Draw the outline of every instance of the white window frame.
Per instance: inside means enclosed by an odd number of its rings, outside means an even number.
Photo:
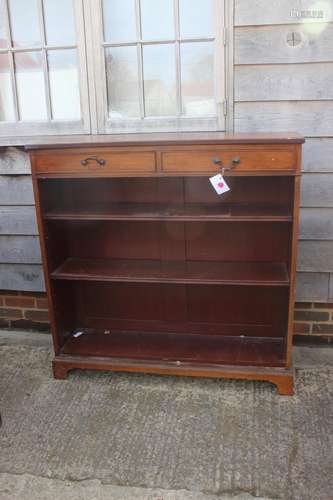
[[[14,101],[15,117],[16,121],[0,121],[0,136],[22,136],[45,135],[61,135],[86,134],[91,132],[89,101],[87,74],[87,64],[85,40],[85,25],[83,4],[83,0],[73,0],[76,37],[76,44],[60,46],[53,45],[49,46],[46,44],[45,23],[42,0],[38,0],[39,20],[41,36],[41,45],[37,46],[20,48],[14,48],[10,44],[5,48],[0,48],[0,53],[7,53],[9,58],[9,63],[11,75],[11,82]],[[78,69],[80,92],[81,120],[69,121],[71,120],[55,120],[51,119],[51,107],[50,86],[47,59],[47,50],[66,49],[75,48],[77,52]],[[19,116],[19,111],[18,98],[16,86],[14,62],[14,54],[20,52],[29,52],[27,51],[41,52],[43,65],[44,79],[46,94],[47,120],[39,121],[20,121]],[[5,0],[6,28],[7,41],[11,41],[11,29],[10,25],[8,0]]]
[[[96,114],[92,120],[93,132],[101,134],[149,132],[160,131],[172,132],[183,131],[226,131],[227,102],[226,97],[227,82],[226,77],[226,35],[227,31],[225,26],[226,10],[229,0],[215,0],[216,8],[215,61],[215,91],[217,114],[217,118],[184,117],[172,118],[164,117],[159,118],[146,116],[143,120],[142,103],[144,97],[142,88],[140,89],[141,95],[141,119],[111,120],[108,115],[108,106],[106,72],[104,51],[105,47],[127,45],[122,43],[104,43],[103,24],[102,0],[85,0],[85,8],[86,18],[91,20],[90,26],[86,24],[88,61],[93,62],[93,67],[88,63],[89,74],[90,96],[94,95],[94,105],[96,109]],[[142,40],[139,34],[140,13],[139,0],[135,0],[136,4],[137,28],[137,40],[128,42],[137,45],[139,60],[142,65],[141,47],[148,43],[166,43],[166,41],[155,41]],[[179,50],[180,42],[177,1],[174,0],[174,5],[176,36],[175,41]],[[180,65],[179,61],[176,64],[177,68],[178,88],[179,84]],[[208,38],[196,38],[195,41],[208,41]]]
[[[0,49],[0,53],[8,53],[16,117],[18,118],[18,100],[14,74],[14,52],[41,51],[42,55],[46,90],[48,120],[40,121],[13,121],[0,121],[0,137],[6,137],[10,140],[35,136],[88,134],[107,134],[136,132],[179,131],[233,131],[233,15],[234,9],[232,0],[215,0],[217,5],[216,26],[215,72],[216,100],[218,122],[215,118],[193,118],[183,117],[179,119],[161,118],[146,118],[142,120],[119,120],[115,123],[108,118],[107,88],[104,53],[104,43],[103,39],[102,0],[73,0],[76,32],[76,46],[46,46],[44,14],[42,7],[42,0],[38,0],[39,4],[42,45],[37,47],[14,48],[10,46]],[[51,120],[51,110],[49,76],[47,70],[47,50],[76,47],[77,51],[81,112],[81,120],[75,121]],[[11,40],[11,31],[8,12],[8,0],[5,0],[7,40]],[[136,40],[137,46],[148,41]],[[176,43],[180,44],[179,35]],[[139,0],[135,0],[138,8]],[[178,0],[174,0],[175,8]],[[179,28],[175,20],[178,34]]]

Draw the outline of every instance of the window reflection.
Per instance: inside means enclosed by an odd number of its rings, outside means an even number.
[[[56,50],[48,51],[48,56],[49,74],[52,115],[53,119],[58,120],[78,120],[81,118],[80,105],[80,98],[78,72],[77,65],[76,50],[72,49]]]
[[[144,80],[145,110],[147,116],[168,116],[177,114],[176,91],[175,51],[174,44],[164,44],[160,45],[150,45],[144,46],[143,55]]]
[[[214,71],[214,45],[210,42],[183,43],[181,46],[181,58],[182,64],[181,68],[182,110],[183,114],[187,116],[213,116],[216,112],[215,106]]]
[[[107,48],[105,52],[108,96],[109,104],[109,116],[114,119],[140,117],[139,96],[138,65],[137,54],[137,49],[135,45],[129,47],[113,47]]]
[[[43,120],[47,118],[46,103],[44,81],[44,75],[42,67],[42,57],[40,52],[20,52],[15,54],[15,60],[16,82],[20,113],[20,119],[26,121],[30,120],[34,121]]]
[[[41,45],[41,39],[39,22],[38,5],[37,0],[9,0],[9,8],[12,38],[14,47],[31,47]]]
[[[12,87],[10,71],[8,56],[8,54],[0,54],[0,121],[11,121],[15,119],[14,107],[12,91]]]

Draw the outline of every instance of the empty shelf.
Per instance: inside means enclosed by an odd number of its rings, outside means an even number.
[[[223,284],[248,285],[289,286],[289,278],[286,265],[282,263],[270,262],[236,262],[194,261],[167,261],[145,260],[131,260],[79,259],[69,258],[51,274],[52,279],[84,280],[114,282],[169,283],[182,284]]]
[[[284,343],[282,339],[271,339],[241,338],[206,335],[197,335],[173,333],[155,333],[120,331],[112,331],[105,334],[99,331],[89,330],[79,337],[70,337],[66,342],[62,350],[62,354],[73,355],[138,359],[168,361],[191,362],[242,365],[273,366],[282,366],[284,362]]]
[[[136,203],[119,203],[117,204],[97,204],[93,206],[55,209],[44,214],[44,218],[48,220],[136,220],[140,221],[161,220],[170,221],[174,220],[181,221],[255,221],[291,221],[292,218],[287,208],[279,205],[259,204],[172,204]]]

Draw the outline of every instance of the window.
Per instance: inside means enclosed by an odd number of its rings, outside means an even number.
[[[82,133],[90,131],[86,77],[83,31],[80,27],[83,12],[80,1],[64,0],[0,0],[0,134],[7,135],[58,134]]]
[[[223,107],[225,96],[225,58],[223,41],[224,11],[223,0],[0,0],[0,135],[96,133],[193,130],[225,130]]]

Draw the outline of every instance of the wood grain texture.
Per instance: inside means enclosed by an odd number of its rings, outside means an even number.
[[[29,157],[27,153],[21,151],[16,148],[11,147],[6,149],[6,151],[0,154],[0,175],[12,175],[29,174],[31,173],[31,169]]]
[[[289,285],[289,278],[286,265],[282,263],[272,263],[262,262],[258,263],[230,262],[180,261],[132,260],[71,259],[66,260],[61,266],[52,273],[51,277],[55,279],[104,281],[109,282],[152,283],[197,284],[220,284],[241,285],[284,286]]]
[[[311,301],[326,302],[330,299],[328,298],[329,280],[329,273],[309,272],[298,272],[296,282],[296,301]]]
[[[278,102],[244,102],[235,104],[235,132],[247,131],[258,132],[265,130],[277,131],[280,130],[299,130],[306,136],[328,136],[333,135],[333,101],[322,102],[322,101],[297,102],[293,101]]]
[[[302,179],[302,186],[301,207],[312,207],[333,208],[333,173],[321,174],[314,174],[303,174]]]
[[[333,240],[333,208],[302,208],[300,212],[300,239],[321,240]]]
[[[133,147],[138,146],[143,147],[148,146],[163,147],[172,145],[177,146],[181,145],[210,144],[280,144],[303,143],[304,139],[300,134],[287,132],[274,134],[270,133],[252,134],[247,133],[234,135],[234,133],[222,132],[217,131],[215,132],[174,132],[164,133],[160,132],[127,134],[110,134],[70,136],[49,136],[34,138],[21,138],[21,144],[25,145],[27,151],[42,149],[64,149],[76,147],[80,149],[94,147]],[[3,143],[0,137],[0,146]]]
[[[36,206],[36,210],[38,229],[40,237],[40,251],[42,258],[42,262],[44,277],[44,285],[47,293],[48,301],[48,310],[51,327],[51,331],[55,354],[59,353],[60,346],[60,342],[63,336],[63,330],[72,329],[72,324],[67,323],[68,314],[67,312],[68,308],[72,308],[72,301],[69,296],[72,287],[68,286],[66,290],[63,290],[63,297],[64,301],[62,307],[59,306],[59,301],[55,299],[50,284],[48,262],[46,250],[46,239],[45,228],[41,216],[41,202],[39,194],[38,184],[33,168],[33,189]],[[48,260],[52,261],[57,260],[62,258],[63,250],[59,248],[59,251]],[[57,333],[55,320],[56,316],[58,319],[59,327],[62,331],[61,333]],[[59,311],[56,314],[55,307],[59,307]]]
[[[333,172],[333,138],[307,138],[307,139],[303,147],[303,155],[302,170],[305,172],[314,172],[318,173],[323,172]]]
[[[293,214],[293,221],[291,235],[291,242],[289,267],[290,279],[288,315],[288,331],[286,341],[286,365],[289,369],[292,364],[293,334],[294,332],[293,323],[295,302],[296,284],[297,256],[298,248],[297,243],[299,235],[299,222],[300,200],[300,182],[301,178],[299,176],[294,178]],[[302,148],[297,146],[296,150],[297,154],[297,162],[299,166],[301,162]]]
[[[243,101],[314,100],[333,99],[333,62],[328,63],[288,65],[287,64],[263,65],[243,65],[235,67],[235,101]]]
[[[237,352],[237,365],[254,366],[284,366],[284,344],[282,339],[228,337],[219,335],[192,335],[177,333],[166,333],[126,332],[114,330],[106,336],[103,331],[93,330],[85,330],[84,334],[77,338],[69,337],[62,349],[61,353],[70,355],[85,356],[119,358],[151,360],[157,360],[161,362],[161,350],[165,361],[186,362],[202,364],[233,364]]]
[[[34,205],[34,202],[32,186],[32,180],[30,175],[24,175],[20,176],[0,176],[0,205]]]
[[[333,24],[295,24],[280,26],[240,27],[235,29],[235,64],[253,64],[286,63],[315,62],[331,62],[333,58],[332,56],[333,36]],[[296,46],[291,46],[287,43],[287,39],[291,32],[296,32],[300,34],[302,40],[300,44]]]
[[[320,272],[333,272],[333,241],[306,241],[302,240],[299,243],[298,258],[297,271]]]
[[[61,150],[51,150],[47,153],[39,152],[36,156],[36,172],[40,173],[57,172],[72,172],[83,173],[96,172],[100,174],[116,171],[119,172],[154,172],[156,168],[155,155],[154,151],[132,151],[128,152],[121,150],[106,148],[102,147],[98,149],[80,149],[69,150],[65,152]],[[86,165],[81,164],[82,161],[87,161]],[[99,164],[98,161],[104,161],[103,165]]]
[[[238,221],[292,221],[290,210],[282,205],[265,203],[250,206],[246,203],[242,204],[217,204],[200,202],[195,204],[177,204],[145,203],[103,203],[85,207],[81,206],[55,209],[44,213],[43,220],[113,220],[124,221],[128,220],[145,221],[218,221],[218,220],[227,222]],[[1,208],[0,210],[0,222],[1,220]]]
[[[228,169],[231,165],[233,175],[243,171],[274,170],[292,170],[296,168],[294,150],[288,147],[275,150],[271,148],[263,149],[265,148],[242,149],[242,147],[217,147],[210,150],[194,150],[172,151],[162,153],[162,169],[166,172],[206,172],[213,173],[220,169],[219,165],[214,164],[214,159],[219,159],[221,162],[221,166],[225,166]],[[239,158],[240,162],[236,165],[232,165],[233,158]]]
[[[218,132],[176,132],[162,133],[150,132],[152,133],[122,134],[107,134],[65,135],[33,136],[27,137],[20,136],[0,137],[0,147],[13,146],[23,146],[28,150],[35,148],[42,148],[59,147],[66,148],[75,145],[81,147],[84,145],[89,146],[110,145],[151,144],[179,144],[180,137],[183,144],[191,144],[196,143],[199,138],[201,142],[209,144],[219,143],[223,141],[226,143],[235,143],[235,138],[232,133]],[[276,135],[268,134],[262,134],[256,138],[248,134],[236,137],[238,142],[255,143],[260,139],[262,143],[302,142],[299,137],[293,137],[289,134],[282,138],[281,134]]]
[[[38,233],[36,219],[35,206],[0,206],[0,235],[37,235]]]
[[[250,25],[279,24],[293,24],[296,22],[304,23],[304,19],[295,19],[291,14],[291,10],[295,9],[299,11],[314,10],[323,10],[323,18],[311,20],[311,22],[333,22],[333,9],[329,9],[329,4],[326,5],[322,2],[317,3],[312,0],[295,0],[291,2],[288,0],[272,0],[268,2],[267,0],[251,0],[251,3],[247,0],[235,0],[235,26]]]
[[[197,376],[211,378],[223,378],[267,381],[276,384],[279,395],[293,395],[294,391],[294,374],[293,369],[256,367],[255,369],[248,367],[237,367],[225,365],[218,366],[204,365],[199,368],[197,364],[183,363],[179,366],[173,362],[150,362],[138,360],[115,359],[103,357],[79,356],[60,355],[55,357],[53,361],[53,373],[55,379],[65,379],[69,371],[76,368],[99,370],[103,371],[107,370],[125,372],[141,372],[153,374],[184,376]]]
[[[31,264],[27,265],[23,264],[0,264],[0,289],[4,290],[37,291],[35,292],[45,291],[44,278],[41,265],[35,265]]]
[[[0,236],[0,262],[3,263],[41,264],[41,257],[40,253],[39,240],[37,236],[20,236],[14,235],[12,236]]]

